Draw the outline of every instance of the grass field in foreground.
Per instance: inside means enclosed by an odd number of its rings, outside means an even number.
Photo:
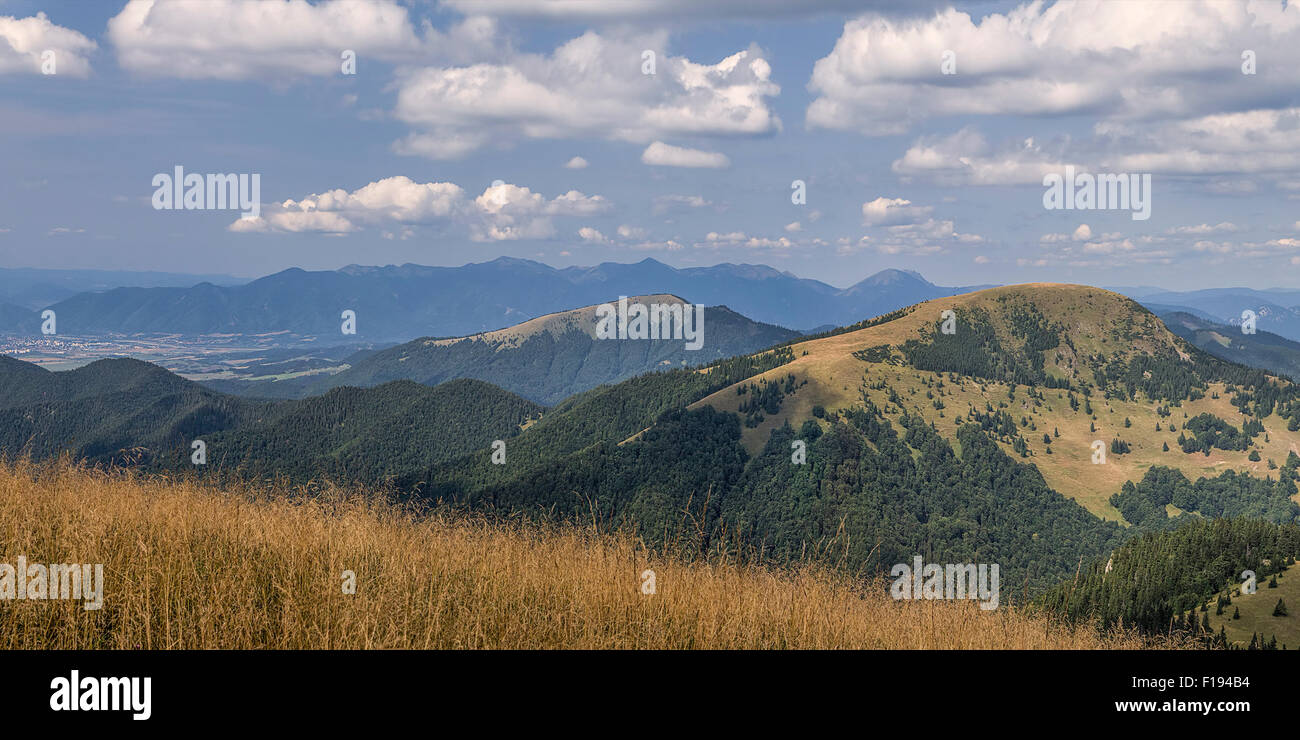
[[[358,648],[892,648],[1071,649],[1152,647],[1129,635],[1098,637],[1091,628],[1069,629],[1005,607],[984,613],[971,601],[893,602],[881,588],[863,589],[844,576],[813,567],[781,571],[720,561],[687,563],[650,555],[629,536],[520,523],[496,523],[450,515],[419,518],[373,498],[328,487],[309,498],[296,491],[217,490],[188,482],[88,470],[67,464],[0,466],[0,562],[104,564],[105,592],[102,610],[88,611],[74,601],[0,601],[0,649]],[[655,570],[656,594],[643,595],[641,573]],[[356,573],[356,594],[343,594],[343,571]]]

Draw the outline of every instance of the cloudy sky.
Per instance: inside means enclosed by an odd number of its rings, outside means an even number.
[[[1300,4],[1273,0],[1110,0],[1015,3],[876,2],[871,0],[331,0],[122,0],[51,2],[0,0],[0,267],[144,269],[257,276],[292,266],[330,270],[350,263],[456,265],[511,254],[561,266],[654,258],[680,267],[730,262],[762,263],[844,287],[886,266],[913,269],[942,284],[1060,281],[1111,285],[1300,287]],[[1069,166],[1081,173],[1151,175],[1150,218],[1138,221],[1130,209],[1045,209],[1043,178]],[[261,215],[246,220],[235,210],[155,210],[155,174],[257,173]]]

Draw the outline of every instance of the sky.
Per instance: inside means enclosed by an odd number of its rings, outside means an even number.
[[[1044,281],[1186,289],[1208,287],[1300,288],[1300,4],[1274,0],[1113,0],[1007,3],[745,0],[122,0],[51,2],[0,0],[0,267],[154,270],[256,277],[291,267],[334,269],[350,264],[460,265],[508,255],[563,266],[656,259],[681,268],[726,262],[762,264],[844,288],[884,268],[912,269],[945,286]],[[257,208],[166,208],[158,178],[179,168],[202,176],[236,174],[258,184]],[[1129,203],[1101,203],[1063,195],[1067,178],[1076,192],[1092,183],[1129,184]]]

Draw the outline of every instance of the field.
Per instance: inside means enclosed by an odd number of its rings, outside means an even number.
[[[892,648],[1073,649],[1153,647],[1128,634],[1099,636],[1087,625],[1073,630],[1006,607],[982,613],[972,601],[894,602],[879,583],[869,584],[811,566],[782,572],[720,558],[701,563],[654,556],[625,534],[441,515],[420,517],[371,495],[324,486],[303,490],[212,489],[196,483],[90,470],[65,462],[0,468],[0,562],[14,563],[21,554],[30,563],[103,563],[106,583],[102,610],[88,611],[75,601],[0,600],[0,649],[363,648]],[[655,572],[655,594],[642,593],[645,570]],[[355,594],[344,593],[344,570],[356,573]]]
[[[1212,599],[1208,603],[1208,612],[1212,631],[1217,634],[1221,627],[1225,629],[1228,640],[1243,647],[1249,643],[1252,634],[1261,633],[1266,641],[1275,635],[1280,648],[1283,644],[1289,649],[1300,648],[1300,598],[1300,569],[1293,566],[1285,570],[1277,582],[1277,588],[1268,588],[1267,579],[1259,580],[1255,594],[1231,596],[1232,604],[1224,607],[1224,613],[1221,617],[1214,614],[1216,601]],[[1272,613],[1279,598],[1283,599],[1288,609],[1288,617],[1273,617]],[[1233,620],[1234,607],[1240,611],[1240,619]]]

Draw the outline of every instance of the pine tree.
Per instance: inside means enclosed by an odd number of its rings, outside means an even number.
[[[1272,616],[1277,617],[1284,617],[1289,615],[1283,599],[1279,598],[1279,599],[1273,611]]]
[[[1234,610],[1232,618],[1234,620],[1239,620],[1240,618],[1239,608],[1234,606]]]

